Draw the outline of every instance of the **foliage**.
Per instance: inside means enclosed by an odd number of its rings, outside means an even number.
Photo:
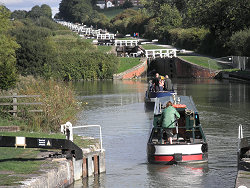
[[[43,4],[43,6],[42,4],[40,8],[38,5],[37,5],[33,7],[32,8],[29,12],[28,11],[27,17],[31,18],[36,19],[40,17],[43,17],[52,18],[52,11],[50,7],[51,6],[49,6],[45,4]]]
[[[39,114],[34,113],[30,113],[27,111],[20,116],[27,121],[28,126],[23,128],[25,130],[40,131],[42,130],[47,131],[58,131],[61,123],[62,124],[68,121],[73,121],[78,110],[79,106],[75,97],[74,91],[70,85],[62,82],[55,81],[51,79],[47,81],[42,79],[35,79],[29,76],[30,77],[21,77],[19,82],[17,86],[18,94],[31,95],[35,95],[39,94],[42,97],[31,99],[36,102],[42,102],[44,105],[36,107],[42,109],[43,109],[43,113]]]
[[[16,10],[11,13],[11,18],[18,19],[23,19],[27,17],[28,12],[24,10]]]
[[[9,36],[8,32],[10,28],[10,20],[9,22],[10,13],[5,6],[0,6],[0,56],[0,89],[6,90],[14,86],[16,82],[16,76],[17,78],[15,65],[16,63],[16,57],[15,50],[19,47],[15,41],[11,36]]]
[[[89,17],[92,12],[92,8],[91,3],[85,0],[74,0],[70,1],[66,0],[62,0],[60,4],[59,5],[59,17],[67,21],[82,23],[88,21]]]
[[[227,42],[228,49],[229,47],[229,52],[233,55],[242,56],[246,56],[250,57],[250,29],[246,29],[246,30],[239,31],[232,35],[228,43]]]
[[[149,18],[147,14],[144,9],[142,10],[137,11],[132,9],[126,9],[110,21],[113,24],[111,29],[112,29],[113,32],[118,32],[123,34],[130,33],[132,33],[131,34],[135,32],[144,33],[144,26],[147,22]]]
[[[170,29],[169,32],[170,37],[169,42],[169,43],[178,47],[193,50],[198,50],[201,45],[201,44],[205,37],[209,32],[207,29],[201,28],[189,28],[185,29],[181,28],[177,28],[173,29]]]
[[[133,3],[131,1],[127,0],[123,3],[123,6],[122,4],[123,9],[127,9],[133,7]]]
[[[45,76],[44,75],[44,73],[48,67],[52,62],[56,61],[56,57],[54,55],[54,46],[53,41],[50,40],[51,32],[49,29],[35,26],[31,26],[27,27],[23,27],[17,28],[13,30],[13,34],[16,38],[19,45],[20,44],[21,48],[17,50],[17,63],[18,71],[23,75]]]

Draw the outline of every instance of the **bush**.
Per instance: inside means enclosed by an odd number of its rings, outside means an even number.
[[[202,42],[205,37],[209,32],[207,29],[201,28],[190,28],[186,29],[180,28],[176,28],[174,29],[170,29],[169,32],[169,42],[172,44],[177,46],[178,47],[187,49],[192,50],[196,50],[200,47]]]
[[[31,131],[42,131],[40,130],[49,131],[59,131],[60,125],[68,121],[73,121],[79,109],[79,106],[75,97],[74,91],[70,84],[62,83],[64,82],[59,82],[52,80],[35,79],[30,76],[28,77],[21,77],[19,82],[17,86],[17,90],[18,94],[29,95],[41,95],[41,98],[34,98],[35,102],[41,102],[44,104],[38,108],[43,108],[43,114],[27,113],[23,114],[22,118],[26,120],[28,125],[25,129]]]
[[[247,30],[244,30],[237,32],[231,36],[230,40],[227,44],[229,51],[231,54],[232,55],[242,56],[246,56],[250,57],[250,29],[245,29]]]

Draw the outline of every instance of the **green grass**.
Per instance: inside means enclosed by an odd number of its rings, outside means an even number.
[[[221,64],[217,62],[218,61],[212,59],[208,57],[196,56],[179,56],[183,59],[187,61],[198,65],[203,67],[208,68],[215,70],[220,70],[224,69],[229,70],[231,69],[226,65]]]
[[[119,14],[123,11],[125,10],[123,9],[118,8],[116,9],[106,9],[98,12],[105,14],[109,20],[110,20],[115,17],[115,16]]]
[[[123,58],[118,58],[120,59],[120,63],[119,65],[118,72],[116,73],[120,73],[125,71],[131,68],[132,68],[137,65],[140,64],[140,58],[135,58],[121,57]]]
[[[156,45],[150,44],[143,44],[145,45],[141,45],[145,50],[149,50],[158,49],[168,49],[168,48]]]
[[[110,50],[111,52],[112,46],[110,46],[98,45],[98,47],[97,45],[98,51],[105,53],[109,52]]]
[[[136,38],[130,37],[125,37],[123,38],[119,38],[115,40],[138,40]]]
[[[20,126],[24,126],[27,124],[22,120],[14,119],[10,117],[8,119],[6,118],[7,119],[0,117],[0,126],[18,126],[22,127]]]
[[[40,173],[39,170],[46,168],[50,168],[55,165],[45,160],[37,158],[38,155],[41,151],[41,149],[21,148],[8,148],[0,147],[0,186],[18,185],[18,182],[27,179],[29,176],[29,174],[36,174]],[[65,139],[65,135],[59,134],[34,133],[20,132],[1,132],[0,135],[3,136],[23,136],[27,137],[46,138],[50,138]],[[100,140],[96,139],[83,139],[79,136],[74,135],[74,143],[78,145],[79,147],[83,148],[87,148],[91,145],[93,145]]]
[[[0,185],[2,186],[19,184],[18,181],[24,180],[26,179],[28,174],[33,174],[38,173],[39,170],[41,165],[47,163],[47,161],[38,159],[37,160],[36,155],[41,152],[37,149],[33,149],[13,148],[0,148],[0,154],[1,152],[0,159]]]

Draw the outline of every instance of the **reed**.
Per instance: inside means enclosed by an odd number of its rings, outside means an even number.
[[[56,132],[60,130],[60,125],[68,121],[74,121],[77,113],[81,107],[75,98],[75,94],[73,88],[70,83],[58,82],[54,80],[46,80],[39,78],[35,78],[31,76],[26,77],[20,77],[18,84],[14,91],[19,95],[40,95],[40,98],[22,98],[19,102],[42,102],[42,105],[32,106],[23,106],[19,108],[21,112],[18,113],[18,118],[23,120],[27,123],[24,126],[22,123],[21,129],[27,131],[35,131]],[[41,109],[44,111],[42,112],[29,112],[30,108]],[[5,117],[6,119],[6,112]]]

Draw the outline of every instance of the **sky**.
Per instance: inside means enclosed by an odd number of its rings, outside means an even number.
[[[17,10],[25,10],[29,11],[30,9],[36,5],[42,6],[40,5],[45,4],[46,4],[50,6],[51,7],[53,16],[58,12],[59,4],[62,1],[60,0],[0,0],[0,4],[2,4],[6,6],[6,7],[12,11]]]

